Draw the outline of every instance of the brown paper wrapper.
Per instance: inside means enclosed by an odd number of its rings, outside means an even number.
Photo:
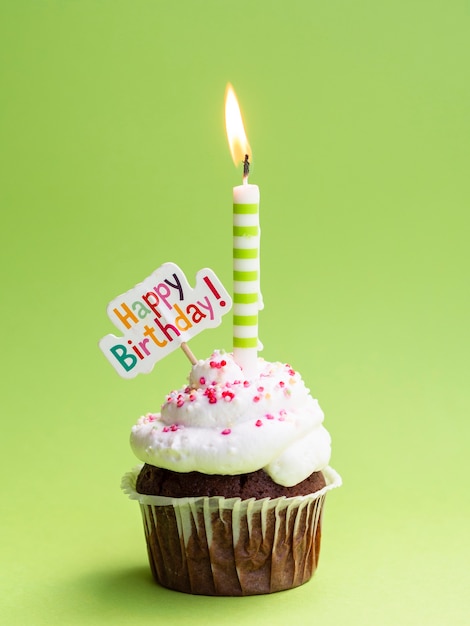
[[[222,497],[176,498],[144,495],[136,492],[135,485],[141,467],[137,467],[123,477],[122,488],[131,497],[139,502],[142,514],[151,570],[156,581],[163,586],[186,593],[207,595],[236,596],[266,594],[297,587],[310,579],[317,567],[320,549],[323,505],[327,491],[341,485],[341,478],[330,466],[322,470],[328,485],[316,493],[298,497],[255,500],[227,499]]]

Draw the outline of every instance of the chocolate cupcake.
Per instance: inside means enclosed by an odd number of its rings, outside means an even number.
[[[231,355],[215,352],[210,358],[193,366],[187,386],[169,394],[160,413],[143,416],[132,429],[131,444],[136,456],[145,464],[125,475],[122,486],[125,492],[140,503],[152,572],[157,582],[172,589],[195,594],[236,596],[269,593],[299,586],[310,579],[317,566],[320,546],[323,503],[327,491],[341,484],[339,475],[328,466],[331,451],[329,434],[322,425],[323,413],[298,374],[289,365],[258,360],[258,375],[247,380]]]

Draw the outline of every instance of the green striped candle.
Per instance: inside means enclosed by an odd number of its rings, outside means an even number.
[[[257,185],[245,184],[233,188],[233,349],[234,359],[248,377],[255,374],[256,369],[258,346],[258,313],[261,307],[259,246],[260,242],[259,209],[259,189]]]
[[[236,363],[241,367],[248,378],[256,375],[257,355],[259,345],[258,334],[258,311],[263,307],[260,291],[260,279],[259,246],[260,238],[259,215],[259,187],[248,183],[249,167],[252,154],[246,135],[238,102],[232,85],[227,84],[225,101],[225,120],[228,141],[233,161],[236,166],[243,164],[243,184],[233,188],[233,353]]]

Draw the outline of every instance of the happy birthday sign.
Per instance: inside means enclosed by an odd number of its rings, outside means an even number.
[[[147,373],[152,370],[155,363],[205,329],[218,326],[223,315],[231,309],[232,302],[229,295],[213,271],[207,268],[199,271],[196,276],[196,287],[192,289],[181,269],[175,263],[165,263],[142,282],[109,303],[107,313],[114,325],[124,333],[121,338],[109,333],[99,341],[99,345],[105,356],[120,375],[125,378],[132,378],[141,373]]]

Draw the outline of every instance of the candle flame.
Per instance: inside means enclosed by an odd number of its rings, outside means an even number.
[[[252,155],[250,146],[247,139],[241,114],[235,91],[230,83],[226,87],[225,104],[225,121],[227,137],[233,161],[237,167],[244,162],[246,154],[251,159]]]

